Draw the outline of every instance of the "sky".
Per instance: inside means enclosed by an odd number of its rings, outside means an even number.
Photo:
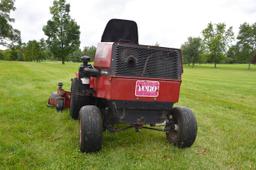
[[[66,0],[71,6],[70,16],[80,25],[81,36],[80,34],[81,47],[96,45],[100,40],[106,24],[109,20],[113,18],[133,20],[137,22],[139,35],[139,44],[153,45],[157,42],[160,46],[178,48],[186,41],[189,36],[196,37],[201,35],[202,30],[206,27],[209,22],[215,23],[224,22],[228,26],[233,26],[234,33],[237,33],[240,25],[245,22],[252,23],[256,22],[256,0],[169,0],[86,0]],[[46,38],[42,30],[43,27],[51,17],[48,7],[52,6],[53,0],[15,0],[16,11],[11,14],[15,19],[14,27],[21,31],[21,37],[23,42],[26,42],[30,40],[38,40],[42,38]]]

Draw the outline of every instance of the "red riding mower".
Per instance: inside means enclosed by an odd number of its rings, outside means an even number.
[[[190,147],[194,143],[197,133],[197,122],[191,110],[187,108],[179,107],[173,107],[174,103],[178,102],[181,82],[182,69],[182,58],[180,49],[143,45],[138,45],[138,37],[137,24],[133,21],[126,20],[112,19],[108,23],[102,36],[101,42],[98,44],[96,52],[93,66],[88,63],[90,58],[86,56],[82,58],[83,63],[80,67],[76,78],[72,79],[70,109],[70,114],[73,119],[80,119],[80,148],[81,152],[95,152],[101,150],[103,138],[102,132],[105,130],[112,132],[133,128],[137,131],[143,128],[162,131],[166,133],[167,140],[180,148]],[[117,123],[124,123],[128,126],[124,128],[117,128]],[[154,127],[160,123],[166,126],[162,129]]]

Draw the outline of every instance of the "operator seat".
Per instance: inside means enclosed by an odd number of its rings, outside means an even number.
[[[130,20],[112,19],[107,23],[107,24],[101,39],[101,42],[125,42],[129,43],[138,44],[138,31],[136,22]]]

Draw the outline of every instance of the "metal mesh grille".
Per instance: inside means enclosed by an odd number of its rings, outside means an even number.
[[[164,48],[160,47],[144,46],[140,45],[120,44],[117,43],[113,45],[112,62],[112,74],[117,75],[125,76],[148,77],[153,78],[176,79],[180,79],[181,73],[181,57],[180,50],[176,49]]]

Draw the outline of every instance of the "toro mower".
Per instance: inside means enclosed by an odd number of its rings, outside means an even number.
[[[126,20],[112,19],[107,24],[100,43],[98,44],[93,65],[89,64],[90,58],[86,56],[81,58],[83,62],[79,69],[76,77],[72,79],[71,89],[70,114],[72,118],[80,120],[80,148],[81,152],[94,152],[98,151],[102,148],[103,136],[103,131],[107,130],[111,132],[116,132],[130,128],[134,128],[138,131],[143,128],[162,131],[166,133],[167,140],[180,148],[190,147],[194,143],[197,133],[197,123],[195,117],[190,109],[182,107],[173,107],[174,103],[178,102],[181,82],[181,78],[183,70],[182,65],[182,57],[180,49],[143,45],[138,44],[138,35],[137,24],[133,21]],[[123,123],[128,127],[121,128],[116,124]],[[164,128],[156,128],[159,124],[164,125]]]

